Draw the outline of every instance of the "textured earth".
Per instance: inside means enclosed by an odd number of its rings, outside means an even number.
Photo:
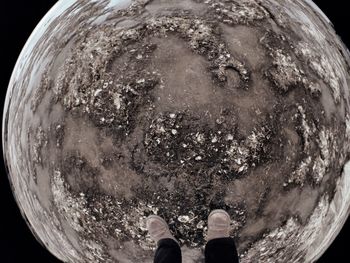
[[[304,0],[161,0],[78,1],[68,0],[58,2],[37,27],[21,53],[10,83],[5,105],[3,136],[4,154],[14,194],[28,224],[39,241],[64,262],[151,262],[155,247],[146,232],[144,218],[153,213],[163,216],[182,245],[184,262],[201,262],[205,243],[206,219],[211,209],[224,208],[232,217],[232,236],[236,242],[242,262],[313,262],[325,251],[342,227],[349,213],[350,166],[346,165],[350,155],[350,106],[349,102],[350,66],[349,52],[336,34],[331,23],[313,2]]]

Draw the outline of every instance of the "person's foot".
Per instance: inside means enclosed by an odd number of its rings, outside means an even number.
[[[157,244],[158,242],[158,241],[162,239],[169,238],[174,240],[178,242],[171,233],[167,224],[164,219],[159,216],[155,215],[151,215],[147,217],[146,222],[146,226],[152,240],[154,240]]]
[[[208,224],[207,241],[218,238],[222,238],[229,237],[230,227],[230,222],[231,222],[229,214],[226,211],[219,209],[215,210],[213,210],[208,217]]]

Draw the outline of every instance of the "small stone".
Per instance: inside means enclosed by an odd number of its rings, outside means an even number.
[[[181,223],[185,223],[189,221],[190,217],[189,219],[189,216],[186,215],[182,215],[178,217],[178,219]]]
[[[220,124],[224,123],[225,119],[225,118],[221,116],[220,118],[216,119],[216,123],[219,124]]]
[[[97,89],[94,93],[94,97],[98,96],[98,95],[102,90],[101,89]]]
[[[204,139],[204,134],[200,133],[198,133],[197,132],[196,137],[197,142],[202,143],[204,142],[205,138]]]
[[[204,220],[203,222],[202,220],[198,222],[196,226],[197,229],[203,229],[204,225]]]
[[[226,138],[227,141],[232,141],[234,137],[232,136],[234,135],[228,134]]]

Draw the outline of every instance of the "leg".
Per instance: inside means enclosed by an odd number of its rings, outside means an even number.
[[[223,238],[218,238],[210,240],[208,242],[205,248],[205,263],[238,263],[239,261],[235,244],[233,239],[229,237],[225,237]]]
[[[151,239],[157,243],[158,247],[155,254],[154,263],[181,263],[181,250],[178,242],[171,233],[169,229],[168,225],[164,219],[156,215],[150,215],[146,221],[146,225]]]
[[[234,241],[230,236],[230,222],[231,222],[229,214],[225,210],[218,209],[211,212],[208,218],[208,222],[207,243],[205,250],[205,263],[238,263],[239,261],[238,255]]]
[[[177,242],[170,238],[166,238],[158,241],[158,247],[155,254],[154,263],[181,263],[182,261],[181,255],[181,251],[180,247]]]

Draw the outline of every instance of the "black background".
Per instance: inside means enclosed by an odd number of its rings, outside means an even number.
[[[29,36],[39,21],[52,6],[57,1],[49,0],[6,0],[0,2],[0,11],[1,15],[0,20],[1,29],[0,40],[1,47],[0,52],[1,73],[0,82],[0,88],[1,92],[0,99],[0,112],[2,117],[3,105],[10,76],[20,52]],[[38,243],[30,231],[21,215],[12,195],[2,159],[0,161],[0,200],[1,204],[0,209],[0,263],[41,262],[51,263],[60,262]],[[347,6],[348,1],[340,0],[327,1],[315,0],[314,2],[323,10],[333,23],[337,32],[342,38],[348,47],[350,47],[350,24],[348,19],[349,13]],[[318,262],[322,263],[329,262],[350,262],[348,258],[350,247],[346,246],[350,243],[350,219],[349,219],[336,239]]]

